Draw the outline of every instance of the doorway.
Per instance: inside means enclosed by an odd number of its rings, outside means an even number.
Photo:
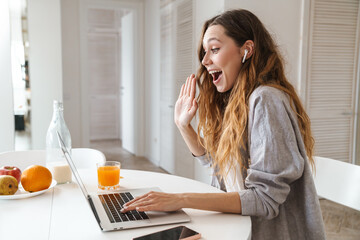
[[[127,151],[140,156],[144,156],[144,120],[143,59],[143,42],[142,38],[143,20],[143,1],[123,1],[119,2],[107,1],[89,2],[85,1],[80,4],[80,24],[81,70],[82,142],[82,146],[90,146],[90,141],[99,140],[119,140]]]
[[[87,45],[88,65],[90,104],[90,141],[96,140],[113,139],[121,139],[122,134],[121,121],[121,103],[120,92],[122,84],[121,77],[121,70],[122,66],[121,61],[121,20],[129,11],[125,9],[116,10],[112,9],[89,8],[88,11]]]
[[[32,148],[31,139],[31,124],[30,119],[31,107],[31,103],[30,99],[31,93],[29,71],[29,48],[27,16],[27,1],[15,0],[9,2],[10,23],[11,31],[11,69],[12,75],[13,97],[13,103],[15,126],[15,150],[28,150]]]

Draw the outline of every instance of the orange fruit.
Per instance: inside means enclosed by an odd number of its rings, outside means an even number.
[[[52,180],[52,175],[50,171],[45,167],[38,165],[33,165],[31,166],[30,166],[24,170],[21,176],[21,183],[24,189],[25,190],[29,192],[34,192],[44,190],[49,188],[51,184]]]

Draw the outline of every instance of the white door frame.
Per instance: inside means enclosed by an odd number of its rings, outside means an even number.
[[[14,135],[15,131],[14,124],[14,111],[13,94],[13,90],[11,68],[11,50],[10,30],[9,3],[6,1],[0,1],[0,22],[3,24],[0,30],[0,49],[1,53],[0,60],[0,76],[1,80],[0,95],[0,110],[1,114],[0,121],[0,152],[14,150]]]
[[[134,104],[135,108],[134,115],[135,122],[134,124],[135,128],[133,129],[134,133],[135,150],[134,154],[140,156],[145,156],[145,121],[144,76],[144,8],[144,4],[143,0],[80,0],[79,6],[80,26],[80,40],[81,82],[81,100],[82,146],[90,146],[90,108],[89,101],[90,103],[87,67],[88,66],[87,57],[87,20],[87,9],[91,7],[106,9],[128,9],[134,12],[134,16],[135,20],[134,25],[136,26],[135,37],[136,40],[134,52],[135,54],[134,59],[137,68],[135,72],[135,83]]]

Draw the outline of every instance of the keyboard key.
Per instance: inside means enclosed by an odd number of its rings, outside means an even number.
[[[101,195],[98,196],[102,204],[109,219],[111,223],[114,223],[115,221],[107,205],[103,196]]]
[[[138,213],[140,214],[143,219],[149,219],[149,218],[145,212],[139,211]]]
[[[122,208],[114,195],[115,194],[111,194],[110,198],[116,209],[116,211],[117,209],[119,213],[121,209]]]
[[[114,206],[112,200],[111,201],[111,196],[107,195],[104,195],[105,202],[106,202],[109,209],[112,215],[112,216],[116,222],[121,222],[121,220],[119,216],[118,212]]]
[[[119,203],[122,209],[123,205],[124,204],[126,203],[122,200],[122,199],[120,195],[121,194],[115,194],[115,196]]]
[[[126,192],[125,194],[128,198],[130,200],[134,199],[134,198],[131,194],[130,192]]]
[[[99,198],[107,214],[109,219],[111,223],[118,222],[133,221],[138,220],[149,219],[145,212],[139,212],[135,210],[130,211],[125,213],[121,213],[121,209],[123,208],[123,204],[133,199],[134,199],[130,192],[124,192],[126,193],[121,193],[107,194],[99,195]]]
[[[125,213],[127,217],[128,217],[130,221],[132,221],[136,220],[132,213],[132,211],[127,212]]]
[[[125,215],[127,214],[121,213],[120,212],[120,217],[122,220],[122,221],[126,222],[124,221],[129,221],[129,218]]]
[[[133,214],[136,220],[142,220],[142,218],[140,214],[136,211],[131,211]]]
[[[128,198],[125,193],[120,193],[121,198],[123,199],[125,203],[129,202],[130,200]]]

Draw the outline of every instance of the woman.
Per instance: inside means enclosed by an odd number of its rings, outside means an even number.
[[[228,11],[209,20],[204,25],[198,54],[201,64],[197,76],[191,75],[182,87],[175,109],[175,122],[191,152],[204,165],[212,166],[214,170],[213,184],[227,192],[221,193],[198,193],[172,194],[151,192],[126,204],[123,211],[136,209],[140,211],[173,211],[182,208],[192,208],[249,215],[252,220],[252,239],[325,239],[324,226],[310,166],[314,168],[313,151],[313,140],[310,128],[310,122],[293,87],[286,79],[280,54],[270,35],[256,16],[245,10]],[[198,109],[199,122],[197,134],[190,124]],[[196,80],[198,84],[200,92],[196,101]]]

